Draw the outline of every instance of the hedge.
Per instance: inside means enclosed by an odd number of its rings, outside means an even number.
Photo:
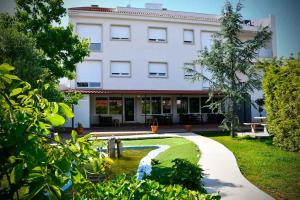
[[[270,63],[265,64],[265,75],[263,81],[263,90],[265,98],[265,108],[267,115],[267,127],[270,134],[274,136],[273,139],[273,144],[274,144],[286,150],[293,151],[300,151],[300,53],[297,59],[291,58],[287,60],[283,61],[274,61]]]

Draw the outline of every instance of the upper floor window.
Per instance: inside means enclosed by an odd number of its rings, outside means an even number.
[[[167,42],[167,29],[165,28],[158,28],[150,27],[148,31],[148,40],[152,42]]]
[[[184,66],[184,78],[189,79],[193,77],[195,73],[195,65],[192,63],[185,63]]]
[[[77,34],[82,38],[86,38],[90,40],[90,50],[93,51],[101,51],[102,32],[102,27],[101,25],[87,24],[77,24]]]
[[[194,44],[194,32],[195,31],[191,30],[184,29],[183,34],[184,44]]]
[[[130,40],[130,26],[122,25],[112,25],[111,28],[111,39],[114,40]]]
[[[101,61],[85,61],[76,65],[76,79],[77,87],[88,88],[97,88],[101,87],[101,69],[102,65]]]
[[[149,77],[167,77],[167,63],[162,63],[150,62],[149,65]]]
[[[201,32],[201,45],[203,50],[206,47],[208,51],[211,51],[212,45],[212,34],[214,33],[210,32]]]
[[[120,77],[127,77],[131,76],[131,65],[129,61],[112,61],[111,64],[111,76]]]

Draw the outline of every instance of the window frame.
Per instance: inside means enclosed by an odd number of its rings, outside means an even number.
[[[148,62],[148,78],[166,78],[167,80],[169,72],[168,69],[168,62],[159,62],[152,61]],[[150,75],[150,64],[165,64],[166,66],[166,72],[165,76],[159,76],[159,73],[155,73],[158,75]]]
[[[196,65],[193,63],[184,63],[184,79],[191,79],[193,75],[194,76],[196,72]],[[187,76],[186,72],[187,74],[187,70],[185,69],[186,65],[192,65],[193,67],[193,71],[194,71],[192,75]]]
[[[92,52],[99,53],[103,52],[103,24],[95,23],[76,23],[75,33],[80,37],[80,36],[78,32],[78,25],[93,25],[91,26],[95,25],[100,26],[101,30],[100,32],[101,32],[100,48],[99,52],[98,50],[96,51],[90,49],[90,45],[89,47],[89,50]],[[93,44],[97,44],[99,43],[95,43]]]
[[[148,42],[153,43],[168,43],[168,28],[166,27],[159,27],[149,26],[148,29],[147,38]],[[157,39],[153,40],[149,38],[150,34],[150,29],[164,29],[166,33],[166,39],[165,41],[161,41]]]
[[[82,82],[78,82],[77,77],[77,66],[79,63],[76,64],[75,72],[76,74],[75,82],[75,86],[76,88],[85,89],[85,88],[88,89],[101,89],[103,86],[103,62],[102,60],[90,59],[86,59],[88,60],[84,60],[80,63],[85,62],[97,62],[101,63],[101,67],[100,71],[101,73],[100,78],[100,82]],[[92,83],[100,83],[100,86],[98,87],[90,87],[90,84]],[[78,83],[83,84],[87,84],[87,86],[85,87],[78,86]]]
[[[131,61],[119,60],[113,60],[111,61],[110,62],[110,77],[113,78],[131,78],[132,74],[132,66]],[[129,63],[129,74],[127,75],[122,75],[120,72],[120,75],[113,75],[112,72],[112,63],[115,62],[124,62]]]
[[[111,24],[110,27],[110,40],[113,41],[131,41],[131,25],[119,24]],[[128,27],[129,29],[129,37],[128,39],[118,38],[120,39],[116,38],[113,38],[112,35],[112,29],[114,26],[117,27]]]
[[[190,45],[195,45],[195,34],[194,29],[183,29],[183,44]],[[185,31],[192,31],[193,37],[193,41],[191,43],[187,42],[185,42],[184,38],[185,40],[184,35]]]

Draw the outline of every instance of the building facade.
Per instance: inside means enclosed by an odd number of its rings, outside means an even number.
[[[206,46],[209,50],[211,43],[211,35],[220,30],[219,15],[172,11],[162,8],[162,4],[146,4],[145,8],[120,7],[114,8],[104,8],[96,6],[69,8],[69,21],[74,27],[75,32],[82,38],[90,39],[90,54],[83,62],[78,64],[76,68],[76,80],[62,80],[61,83],[66,91],[79,91],[85,95],[75,107],[75,125],[79,122],[85,127],[96,126],[107,123],[115,119],[123,123],[147,123],[155,117],[162,123],[176,123],[182,121],[184,115],[193,115],[193,119],[199,123],[214,122],[218,117],[209,109],[204,106],[208,97],[208,83],[202,80],[191,82],[192,73],[186,71],[184,67],[191,67],[198,71],[202,71],[206,76],[210,76],[203,66],[193,65],[193,61],[197,59],[198,51]],[[251,38],[260,26],[270,26],[273,32],[273,38],[266,48],[260,50],[259,57],[271,57],[276,55],[276,50],[274,18],[270,17],[265,19],[245,21],[244,30],[240,37],[246,40]],[[241,121],[249,121],[254,116],[259,116],[255,108],[247,104],[241,106],[241,112],[240,117]],[[252,101],[262,96],[261,90],[249,95]]]

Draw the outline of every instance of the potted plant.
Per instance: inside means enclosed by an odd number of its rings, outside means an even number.
[[[187,132],[191,132],[192,130],[192,125],[190,124],[185,124],[184,127]]]
[[[76,132],[79,134],[83,134],[84,130],[84,129],[81,123],[79,121],[76,129]]]
[[[158,128],[159,128],[157,120],[153,120],[153,122],[151,126],[151,131],[154,133],[158,133]]]

